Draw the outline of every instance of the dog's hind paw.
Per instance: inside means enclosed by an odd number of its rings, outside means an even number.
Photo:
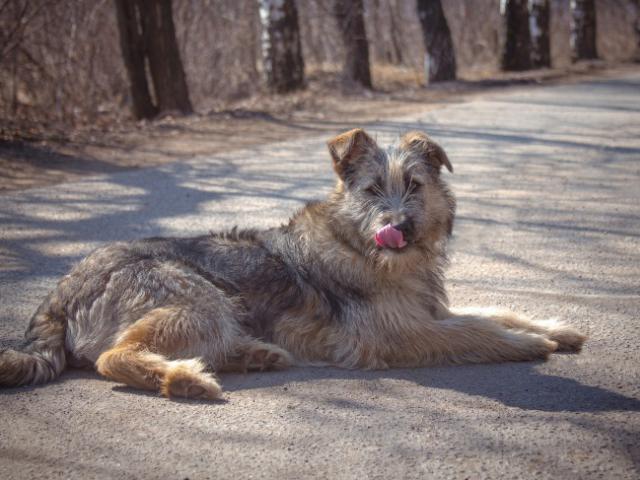
[[[571,352],[579,352],[587,338],[588,337],[574,328],[566,325],[561,325],[550,330],[548,337],[552,340],[558,343],[558,351]]]
[[[215,400],[219,398],[222,392],[222,388],[214,376],[211,374],[203,372],[204,367],[200,361],[195,360],[183,360],[173,361],[174,365],[167,373],[162,382],[161,389],[161,393],[168,398],[174,397]]]

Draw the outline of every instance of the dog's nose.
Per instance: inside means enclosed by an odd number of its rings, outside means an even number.
[[[412,222],[408,219],[406,219],[401,222],[397,224],[393,225],[392,224],[393,228],[402,232],[404,237],[408,237],[412,230]]]

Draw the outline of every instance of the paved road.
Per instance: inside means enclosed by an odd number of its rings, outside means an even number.
[[[560,316],[591,334],[582,355],[554,355],[549,362],[352,373],[336,369],[295,369],[288,372],[224,376],[226,403],[174,402],[107,382],[88,372],[67,372],[56,384],[0,391],[0,470],[2,478],[348,478],[639,478],[640,456],[640,73],[586,83],[495,92],[470,102],[447,105],[418,116],[381,122],[373,128],[383,142],[412,127],[428,131],[448,149],[457,173],[450,178],[460,203],[448,283],[455,306],[501,305],[539,317]],[[190,235],[232,226],[270,226],[285,220],[292,209],[329,191],[332,177],[323,139],[312,135],[305,142],[274,144],[259,149],[0,196],[0,344],[9,346],[21,334],[32,311],[62,273],[81,256],[104,241],[154,235]]]

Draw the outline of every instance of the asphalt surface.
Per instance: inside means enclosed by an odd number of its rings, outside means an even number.
[[[0,478],[35,478],[437,478],[640,478],[640,72],[576,85],[533,87],[491,93],[470,102],[444,105],[421,115],[381,122],[372,129],[382,143],[408,129],[419,128],[431,133],[449,152],[456,174],[448,175],[459,202],[448,285],[454,306],[504,306],[538,318],[561,317],[591,335],[581,355],[555,355],[547,362],[364,372],[306,368],[273,373],[222,376],[225,402],[171,401],[106,381],[91,372],[68,371],[52,385],[0,390]],[[234,225],[264,227],[278,224],[306,200],[323,197],[332,187],[332,173],[323,138],[311,134],[304,142],[284,143],[157,168],[114,174],[0,197],[0,345],[14,345],[41,299],[77,259],[103,242],[154,235],[193,235]]]

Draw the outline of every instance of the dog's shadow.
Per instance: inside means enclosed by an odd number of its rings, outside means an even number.
[[[473,365],[449,367],[437,367],[413,369],[393,369],[382,371],[357,371],[332,368],[296,368],[284,371],[242,374],[229,374],[222,376],[223,388],[228,392],[259,388],[282,387],[296,383],[329,380],[348,381],[352,380],[371,381],[388,379],[404,381],[430,389],[458,391],[467,395],[488,398],[508,406],[528,410],[552,412],[576,412],[640,411],[640,400],[611,391],[601,387],[586,385],[574,379],[541,373],[536,368],[540,363],[508,363],[495,365]]]
[[[230,393],[254,389],[285,388],[289,391],[297,389],[296,384],[328,381],[351,382],[358,379],[358,386],[362,381],[371,382],[372,388],[386,388],[377,381],[384,380],[394,380],[424,387],[425,393],[432,390],[449,390],[496,401],[504,405],[532,411],[559,412],[574,412],[640,411],[640,400],[597,386],[586,385],[574,379],[542,373],[536,369],[543,364],[539,363],[514,363],[407,369],[396,369],[372,371],[350,370],[335,368],[294,368],[278,371],[237,374],[225,373],[220,376],[225,392]],[[99,376],[93,371],[73,369],[65,372],[56,382],[64,382],[70,380],[94,379]],[[158,397],[158,392],[145,391],[122,385],[113,385],[113,392]],[[9,395],[40,388],[41,384],[15,388],[3,389],[0,394]],[[191,399],[173,399],[184,404],[211,403],[211,401]],[[233,400],[227,398],[212,403],[223,404]],[[396,389],[386,389],[386,394],[393,395]]]

